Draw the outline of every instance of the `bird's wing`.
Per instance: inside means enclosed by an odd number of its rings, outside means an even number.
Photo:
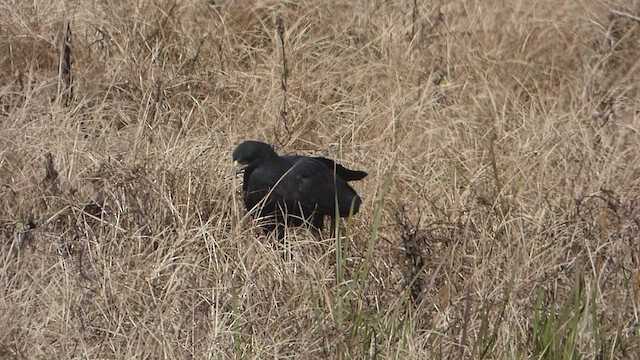
[[[276,186],[273,192],[275,196],[284,200],[287,204],[292,205],[300,204],[304,208],[313,209],[320,214],[329,215],[335,214],[337,198],[340,216],[348,216],[353,202],[354,213],[358,211],[361,200],[354,190],[339,176],[335,176],[333,170],[328,169],[325,163],[314,158],[308,158],[300,157],[289,169]]]
[[[290,156],[283,156],[282,158],[284,159],[292,165],[299,161],[303,159],[313,159],[318,161],[322,163],[327,168],[334,172],[341,178],[346,181],[354,181],[362,179],[368,175],[365,171],[353,170],[347,168],[331,159],[326,158],[322,157],[316,157]]]

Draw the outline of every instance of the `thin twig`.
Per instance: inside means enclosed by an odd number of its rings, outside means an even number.
[[[60,67],[59,71],[60,75],[60,82],[59,95],[63,100],[64,106],[69,106],[71,100],[73,96],[73,91],[71,69],[71,50],[72,34],[69,21],[67,22],[66,31],[63,42],[62,51],[60,61]]]
[[[281,76],[281,88],[283,92],[283,100],[281,109],[280,114],[283,120],[284,127],[287,134],[290,134],[290,131],[288,127],[287,120],[288,111],[287,104],[287,90],[288,72],[288,68],[285,49],[284,30],[285,32],[284,25],[282,18],[278,16],[276,20],[276,25],[278,34],[280,41],[282,57],[282,64],[283,68]]]
[[[635,16],[628,13],[623,12],[615,10],[610,10],[611,13],[618,16],[626,17],[640,23],[640,17]]]
[[[413,2],[412,17],[412,23],[411,36],[411,40],[413,40],[416,33],[416,24],[418,13],[417,0],[414,0]]]

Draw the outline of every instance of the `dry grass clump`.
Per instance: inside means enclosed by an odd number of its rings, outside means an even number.
[[[638,67],[640,36],[639,2],[601,0],[514,2],[382,2],[168,1],[0,2],[0,222],[1,243],[0,358],[455,358],[635,358],[639,352],[640,230],[640,101]],[[304,229],[290,229],[282,245],[263,231],[241,206],[240,181],[232,175],[231,152],[245,138],[272,142],[281,153],[322,154],[371,174],[355,187],[365,200],[360,213],[334,233],[317,238]]]

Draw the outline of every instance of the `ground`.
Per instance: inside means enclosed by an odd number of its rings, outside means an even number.
[[[0,359],[68,358],[395,358],[410,359],[451,358],[638,358],[640,351],[640,119],[640,14],[638,1],[587,0],[569,1],[195,1],[0,1],[0,284]],[[369,176],[353,185],[364,200],[359,213],[332,233],[312,234],[302,228],[287,232],[283,248],[272,235],[264,234],[242,206],[241,179],[235,176],[230,153],[246,138],[273,143],[279,153],[330,157],[350,168],[366,170]]]

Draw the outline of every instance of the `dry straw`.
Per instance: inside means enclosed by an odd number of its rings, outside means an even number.
[[[363,1],[136,1],[62,2],[0,2],[0,213],[0,325],[0,358],[371,358],[427,359],[432,358],[635,358],[639,352],[640,228],[640,136],[638,78],[640,27],[637,1]],[[318,238],[303,228],[288,230],[282,248],[245,213],[231,164],[231,151],[244,139],[260,139],[276,145],[278,152],[330,157],[371,175],[354,186],[364,199],[359,214]]]

